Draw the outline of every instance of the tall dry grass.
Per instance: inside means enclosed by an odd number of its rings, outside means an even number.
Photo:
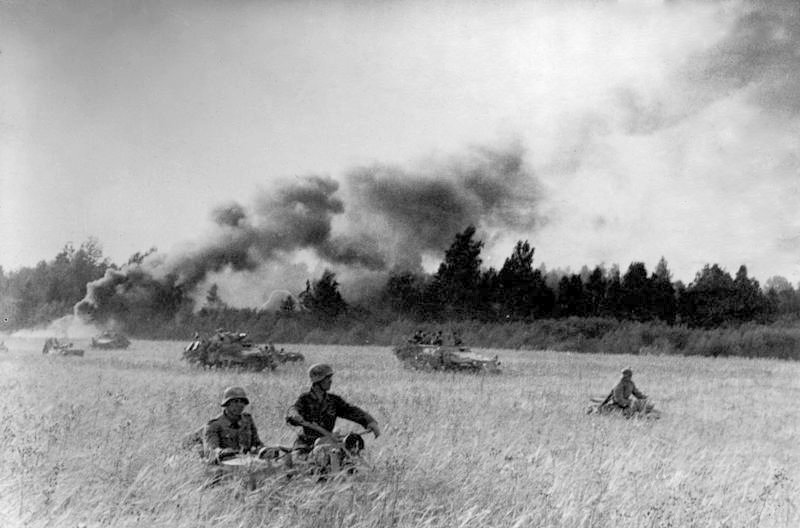
[[[271,374],[195,370],[180,362],[180,343],[136,341],[128,351],[87,351],[85,358],[42,357],[38,340],[7,340],[12,351],[0,357],[2,401],[0,485],[0,526],[331,527],[690,526],[800,526],[800,422],[796,405],[800,394],[800,365],[793,362],[665,356],[624,356],[497,350],[505,370],[499,377],[417,372],[402,370],[388,348],[366,347],[302,346],[308,363],[325,360],[336,368],[333,391],[373,413],[385,429],[380,439],[367,438],[370,469],[342,482],[312,484],[301,479],[273,482],[251,493],[234,482],[201,490],[205,471],[194,453],[180,449],[181,437],[218,412],[218,398],[225,385],[244,385],[252,402],[250,409],[266,443],[289,444],[295,432],[282,422],[285,409],[306,386],[305,366],[289,366]],[[632,366],[635,380],[664,413],[659,422],[585,415],[589,396],[605,395],[623,366]]]

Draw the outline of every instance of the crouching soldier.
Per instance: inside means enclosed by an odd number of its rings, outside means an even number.
[[[333,431],[337,417],[343,418],[356,423],[372,432],[376,438],[380,435],[380,429],[375,419],[365,411],[356,406],[348,404],[345,400],[338,396],[329,392],[332,382],[333,370],[328,364],[315,364],[309,370],[309,376],[312,384],[310,390],[300,395],[294,405],[290,408],[285,421],[290,425],[303,427],[294,444],[294,450],[302,454],[308,454],[313,448],[315,442]]]
[[[622,371],[622,378],[613,389],[610,395],[614,405],[622,409],[626,415],[645,410],[647,396],[639,391],[632,380],[632,370],[627,368]],[[637,400],[632,400],[630,396],[634,396]]]
[[[223,394],[221,404],[223,410],[221,414],[207,423],[204,428],[203,435],[204,450],[209,462],[217,464],[228,458],[245,453],[257,453],[260,457],[267,452],[259,436],[251,415],[243,412],[249,401],[244,390],[240,387],[228,387]]]

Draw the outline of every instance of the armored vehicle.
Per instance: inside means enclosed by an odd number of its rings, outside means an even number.
[[[409,342],[394,348],[394,353],[404,366],[411,369],[431,371],[436,370],[445,370],[484,373],[500,373],[500,366],[497,356],[489,357],[472,352],[468,347],[462,346],[440,345]]]
[[[197,338],[184,348],[183,357],[186,361],[197,365],[226,368],[241,368],[246,370],[261,371],[266,369],[274,370],[278,364],[271,353],[263,348],[258,346],[247,338],[247,334],[222,331],[218,331],[210,338]]]
[[[183,358],[191,363],[205,366],[241,368],[248,370],[260,371],[266,369],[273,370],[280,364],[291,361],[303,361],[304,357],[299,353],[276,349],[273,344],[257,344],[248,339],[246,333],[236,333],[219,330],[210,339],[202,338],[196,334],[194,340],[184,348]]]
[[[66,356],[75,356],[82,357],[84,354],[84,350],[73,348],[73,343],[62,343],[56,338],[51,337],[46,339],[42,350],[42,354],[46,354]]]
[[[125,336],[121,334],[108,331],[105,331],[98,336],[91,339],[91,347],[99,349],[125,349],[130,345],[130,341]]]
[[[273,355],[277,363],[298,362],[303,362],[305,358],[300,352],[287,351],[283,348],[277,349],[273,344],[269,343],[264,345],[259,345],[266,351],[267,351]]]

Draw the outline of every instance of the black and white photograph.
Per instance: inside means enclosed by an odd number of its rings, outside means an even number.
[[[647,527],[790,528],[800,526],[800,6],[799,0],[0,0],[0,394],[0,526],[11,528],[323,528],[638,528]]]

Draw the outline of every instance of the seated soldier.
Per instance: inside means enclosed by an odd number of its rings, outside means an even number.
[[[224,391],[221,403],[223,410],[221,414],[207,423],[204,428],[203,434],[204,450],[209,462],[214,463],[219,463],[238,454],[249,453],[256,453],[260,456],[266,453],[264,445],[260,439],[251,415],[243,412],[245,406],[250,404],[245,392],[241,387],[229,387]]]
[[[352,421],[373,432],[376,438],[380,435],[380,429],[375,419],[365,411],[346,402],[340,397],[329,392],[332,382],[333,370],[328,364],[315,364],[309,370],[309,375],[312,385],[309,391],[301,394],[286,416],[286,422],[293,426],[303,426],[303,430],[298,436],[294,444],[294,449],[304,454],[308,453],[313,449],[315,441],[324,436],[324,431],[332,432],[337,418],[340,417]]]
[[[637,389],[632,379],[632,370],[627,368],[622,371],[622,377],[618,384],[613,388],[611,396],[614,405],[624,410],[627,414],[635,412],[641,409],[644,401],[647,397]],[[631,396],[636,396],[637,400],[632,400]]]

